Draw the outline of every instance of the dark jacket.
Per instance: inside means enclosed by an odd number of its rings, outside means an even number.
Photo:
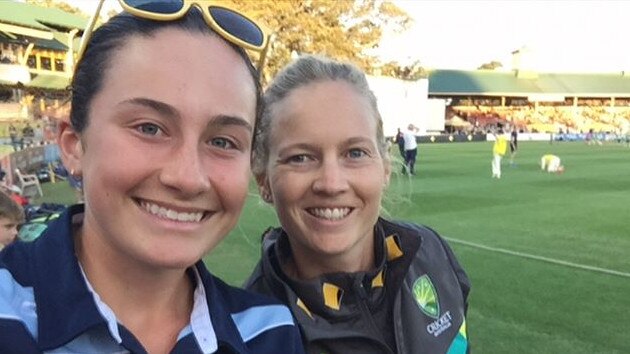
[[[291,255],[287,234],[281,229],[269,230],[264,238],[262,258],[246,284],[246,288],[277,297],[290,307],[299,324],[308,353],[362,353],[436,354],[441,353],[457,354],[469,352],[465,319],[470,288],[469,280],[448,245],[435,231],[423,226],[379,219],[375,227],[375,249],[376,269],[371,272],[327,274],[313,281],[299,281],[288,277],[282,270],[281,263]]]

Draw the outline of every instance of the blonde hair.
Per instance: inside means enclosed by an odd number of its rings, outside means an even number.
[[[384,160],[389,160],[389,154],[383,130],[383,121],[378,110],[376,97],[369,87],[365,74],[353,64],[338,62],[327,58],[310,55],[306,55],[299,58],[284,68],[274,79],[265,92],[263,98],[263,108],[261,118],[257,125],[251,159],[252,171],[255,176],[261,176],[264,172],[269,159],[270,131],[271,123],[275,116],[274,107],[295,90],[312,83],[326,81],[342,81],[348,83],[358,94],[367,99],[376,121],[376,137],[378,145],[378,150]]]

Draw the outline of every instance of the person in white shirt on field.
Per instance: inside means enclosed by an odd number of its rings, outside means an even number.
[[[417,152],[417,143],[415,134],[419,129],[415,126],[413,124],[409,124],[407,128],[403,133],[404,144],[405,154],[405,165],[401,173],[406,174],[408,171],[411,175],[415,175],[414,169],[416,160]]]

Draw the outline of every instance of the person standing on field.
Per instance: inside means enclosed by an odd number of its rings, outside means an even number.
[[[510,137],[510,165],[514,165],[514,159],[517,153],[518,149],[518,135],[517,128],[513,127]]]
[[[403,159],[403,161],[406,160],[405,155],[405,146],[404,135],[402,131],[398,127],[396,136],[395,141],[399,149],[400,154]]]
[[[403,134],[405,153],[405,165],[402,172],[404,175],[407,171],[412,175],[416,175],[414,170],[417,154],[417,143],[415,134],[418,130],[418,128],[412,124],[409,124],[406,131]]]
[[[499,127],[498,134],[495,134],[495,141],[493,145],[492,175],[492,179],[493,178],[501,179],[501,161],[507,150],[507,138],[505,137],[503,129]]]

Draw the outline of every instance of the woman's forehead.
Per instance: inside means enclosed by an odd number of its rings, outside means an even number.
[[[276,121],[280,119],[285,120],[282,124],[286,123],[291,124],[293,116],[312,116],[314,120],[322,120],[331,115],[338,117],[340,121],[358,117],[367,122],[376,120],[372,107],[368,99],[357,90],[348,82],[341,80],[323,80],[302,85],[292,90],[280,101],[272,109],[272,119]],[[359,124],[366,124],[362,120]]]
[[[177,104],[204,107],[211,105],[218,110],[228,110],[222,114],[250,117],[255,117],[256,95],[256,88],[248,67],[238,53],[217,36],[169,28],[156,32],[154,36],[131,36],[123,47],[112,56],[109,68],[105,70],[102,91],[98,94],[110,97],[112,101],[120,102],[136,97],[146,97],[176,106]],[[165,46],[166,41],[173,44]]]
[[[369,102],[350,85],[344,82],[330,81],[306,85],[295,90],[275,107],[272,113],[273,117],[270,125],[271,133],[270,145],[281,141],[292,140],[295,134],[300,134],[300,138],[307,138],[313,141],[319,137],[327,139],[344,139],[353,136],[361,136],[376,139],[376,119]]]

